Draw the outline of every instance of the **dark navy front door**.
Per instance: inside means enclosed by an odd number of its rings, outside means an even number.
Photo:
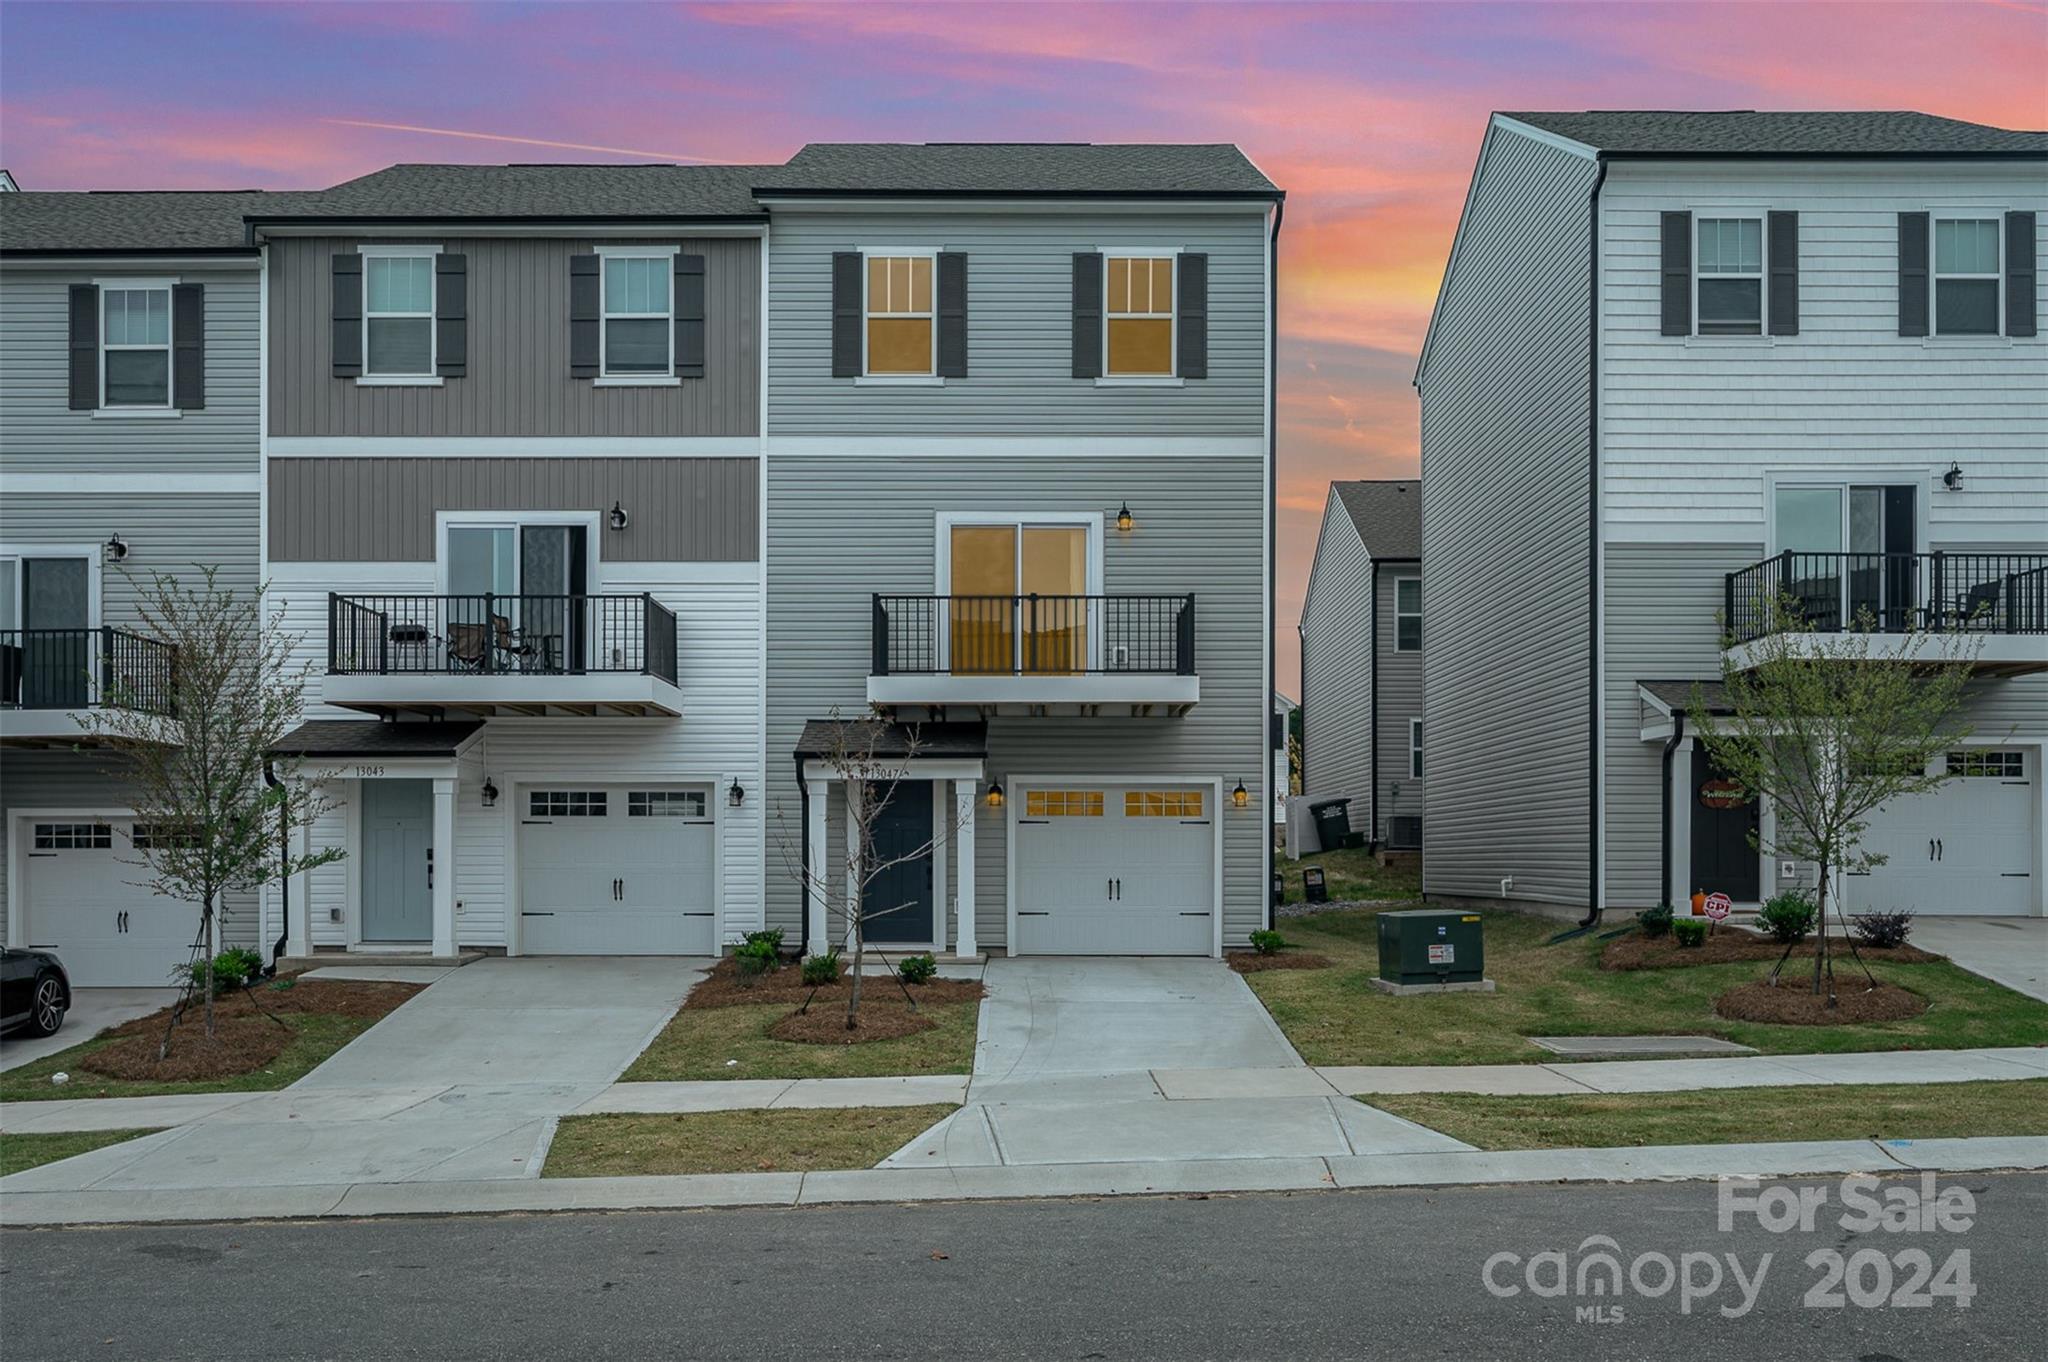
[[[891,790],[884,786],[873,787],[873,798],[887,794],[887,802],[875,820],[874,845],[876,862],[889,866],[867,882],[863,898],[863,930],[866,941],[881,945],[932,945],[935,941],[931,845],[933,833],[932,785],[927,781],[903,780]]]

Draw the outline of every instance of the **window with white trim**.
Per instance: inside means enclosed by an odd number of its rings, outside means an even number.
[[[53,822],[49,823],[36,823],[33,827],[33,849],[40,851],[63,850],[107,850],[112,848],[112,829],[108,823],[93,823]]]
[[[172,341],[171,288],[167,285],[101,288],[102,328],[102,408],[169,408],[171,404],[171,353]]]
[[[865,374],[882,377],[928,377],[936,374],[935,355],[934,254],[869,254],[865,256]]]
[[[607,377],[667,376],[673,372],[671,348],[674,329],[672,303],[674,260],[672,255],[629,255],[606,253],[604,259],[604,301],[601,350],[601,373]]]
[[[1997,335],[2001,328],[2001,256],[2000,223],[1996,218],[1953,218],[1934,221],[1933,280],[1934,332],[1939,335]]]
[[[1104,375],[1111,377],[1165,377],[1174,375],[1175,257],[1170,253],[1155,255],[1105,256],[1105,320]]]
[[[1204,816],[1204,792],[1197,790],[1126,790],[1124,797],[1126,817],[1164,817],[1198,819]]]
[[[1395,578],[1394,587],[1395,611],[1395,647],[1398,652],[1420,651],[1422,647],[1422,603],[1420,578],[1413,575]]]
[[[1416,718],[1409,721],[1409,737],[1410,777],[1416,779],[1421,779],[1423,775],[1422,719]]]
[[[1697,296],[1697,333],[1703,336],[1726,335],[1761,335],[1764,267],[1763,222],[1761,217],[1701,218],[1697,224],[1696,280]]]
[[[1967,749],[1946,753],[1946,767],[1948,775],[1969,778],[2024,779],[2025,770],[2024,752],[2016,750]]]
[[[435,373],[435,258],[433,253],[364,253],[364,375],[375,377],[432,377]]]

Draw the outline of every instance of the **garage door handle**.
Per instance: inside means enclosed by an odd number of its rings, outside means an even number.
[[[1945,858],[1945,845],[1942,839],[1937,839],[1936,844],[1937,854],[1936,858],[1938,861]]]

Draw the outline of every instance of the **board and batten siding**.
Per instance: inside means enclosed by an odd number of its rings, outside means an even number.
[[[990,723],[988,772],[1008,782],[1015,774],[1221,779],[1226,796],[1217,817],[1224,841],[1224,944],[1241,946],[1264,921],[1263,852],[1270,828],[1271,770],[1262,610],[1262,545],[1263,460],[1253,457],[1178,459],[1039,456],[990,461],[778,455],[770,459],[769,646],[775,661],[769,680],[768,925],[802,937],[802,885],[788,868],[798,862],[804,814],[790,757],[806,719],[865,714],[872,594],[935,591],[938,512],[1095,512],[1111,522],[1124,497],[1142,512],[1135,532],[1104,531],[1104,590],[1111,594],[1195,594],[1200,703],[1183,719],[1000,719]],[[1005,815],[983,804],[976,816],[977,939],[984,949],[1006,947]],[[1230,808],[1227,793],[1242,778],[1251,796],[1248,809]]]
[[[416,238],[468,258],[468,374],[436,386],[367,386],[332,375],[331,256],[359,249],[361,240],[337,237],[280,239],[271,244],[270,434],[285,437],[733,437],[759,434],[760,244],[756,238],[668,239],[643,242],[518,238]],[[590,253],[594,246],[667,245],[706,258],[706,375],[672,386],[604,387],[570,376],[569,256]]]
[[[627,562],[748,561],[758,557],[759,464],[756,458],[620,458],[600,457],[436,458],[274,458],[269,468],[270,560],[350,562],[434,561],[437,511],[578,511],[607,513],[615,502],[628,510],[629,527],[618,532],[600,520],[599,551],[602,560]]]
[[[818,213],[782,207],[775,212],[772,249],[769,423],[773,436],[1032,433],[1087,435],[1258,436],[1264,434],[1265,210],[1213,213],[976,212],[912,214]],[[1209,255],[1209,377],[1174,386],[1105,386],[1072,376],[1072,255],[1104,247],[1176,248]],[[856,379],[831,377],[831,255],[876,246],[964,252],[968,271],[968,378],[947,378],[942,386],[863,386]]]
[[[1370,764],[1372,681],[1370,642],[1372,626],[1371,560],[1348,512],[1333,489],[1328,497],[1301,619],[1304,793],[1310,804],[1325,798],[1349,798],[1353,826],[1362,830],[1369,815],[1371,788]]]
[[[168,269],[132,266],[60,271],[10,267],[0,270],[0,479],[11,474],[51,474],[71,469],[98,475],[255,474],[258,466],[258,381],[259,286],[254,260],[234,269]],[[202,284],[205,289],[205,408],[159,419],[111,419],[68,409],[68,287],[123,275]]]
[[[2048,183],[2038,163],[1624,163],[1614,164],[1602,192],[1602,509],[1609,540],[1765,541],[1768,473],[1827,470],[1923,479],[1929,539],[1957,550],[2004,543],[2048,552],[2048,338],[1898,336],[1898,213],[2035,211],[2038,259],[2048,257]],[[1663,337],[1659,325],[1659,213],[1678,209],[1694,213],[1796,211],[1799,215],[1800,335],[1766,337]],[[1955,461],[1966,473],[1960,492],[1942,491],[1937,476]],[[2037,310],[2048,309],[2048,272],[2038,272]]]
[[[218,584],[248,594],[258,587],[258,496],[254,493],[160,492],[0,493],[0,546],[32,555],[36,545],[101,545],[117,532],[131,549],[123,563],[100,562],[101,624],[127,628],[138,626],[137,603],[157,572],[176,579],[182,586],[197,587],[203,569],[216,569]]]
[[[1588,194],[1596,171],[1591,160],[1496,125],[1488,134],[1437,308],[1429,350],[1420,373],[1426,630],[1424,890],[1434,896],[1497,898],[1511,876],[1510,899],[1580,906],[1590,899],[1589,702]]]
[[[1396,645],[1396,580],[1421,575],[1414,564],[1379,563],[1374,616],[1374,645],[1378,658],[1377,710],[1378,780],[1372,836],[1380,840],[1389,837],[1393,816],[1424,815],[1425,782],[1410,776],[1410,720],[1423,718],[1424,651],[1399,651]],[[1425,620],[1423,645],[1427,648],[1428,632]],[[1361,825],[1354,810],[1353,827]]]

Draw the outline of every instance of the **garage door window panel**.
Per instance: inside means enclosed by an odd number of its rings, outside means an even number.
[[[34,826],[33,839],[35,850],[108,850],[112,848],[112,828],[107,823],[39,823]]]
[[[678,817],[700,819],[706,817],[708,800],[706,794],[700,791],[631,791],[628,796],[628,817]]]
[[[1946,756],[1946,768],[1950,776],[1965,778],[1988,778],[2012,780],[2022,780],[2025,776],[2024,753],[2016,750],[1965,750],[1948,752]]]

